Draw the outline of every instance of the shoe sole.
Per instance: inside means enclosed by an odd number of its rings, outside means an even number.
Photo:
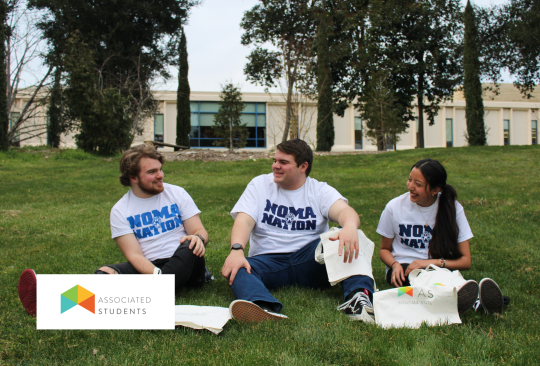
[[[472,308],[478,298],[479,286],[475,281],[469,280],[459,289],[457,293],[458,299],[458,313],[461,314],[468,310],[468,309]]]
[[[365,306],[364,306],[362,310],[361,314],[347,314],[347,315],[351,321],[360,321],[366,323],[370,323],[374,324],[375,323],[375,319],[374,310]]]
[[[36,315],[37,279],[35,272],[31,269],[27,269],[23,271],[20,277],[18,285],[18,289],[19,297],[26,311],[30,315]]]
[[[489,313],[497,313],[502,314],[504,302],[503,296],[501,291],[497,284],[493,280],[489,279],[483,279],[480,283],[480,302],[485,310]]]
[[[287,319],[287,317],[283,315],[274,314],[266,311],[261,308],[257,305],[251,302],[242,300],[236,300],[231,303],[230,308],[230,312],[232,317],[236,320],[240,322],[254,322],[273,321],[277,321]]]

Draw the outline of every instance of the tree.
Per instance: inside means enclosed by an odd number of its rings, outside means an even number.
[[[484,108],[482,96],[482,86],[480,80],[480,71],[479,56],[477,48],[477,31],[475,14],[469,0],[467,2],[464,14],[464,27],[465,25],[463,58],[464,82],[463,86],[466,103],[467,138],[468,144],[474,146],[478,145],[482,146],[487,144],[484,121]]]
[[[69,41],[76,33],[78,40],[92,50],[93,66],[87,71],[96,73],[101,85],[101,90],[116,89],[125,102],[124,108],[127,113],[132,124],[131,128],[133,133],[142,131],[144,120],[153,113],[157,105],[151,91],[152,80],[157,76],[170,77],[167,67],[177,59],[179,30],[186,19],[190,8],[200,2],[196,0],[152,0],[142,1],[134,0],[112,1],[108,0],[82,1],[58,0],[29,0],[29,4],[34,8],[47,11],[38,26],[43,31],[49,46],[46,61],[48,65],[54,66],[61,65]],[[82,93],[78,98],[87,98]]]
[[[182,26],[182,33],[179,45],[179,64],[178,79],[177,102],[177,121],[176,144],[188,147],[190,146],[189,136],[191,129],[190,91],[190,87],[188,79],[188,68],[189,70],[186,36]]]
[[[63,62],[67,75],[66,85],[64,93],[68,107],[68,114],[70,119],[78,122],[78,133],[75,137],[77,146],[85,151],[97,153],[104,155],[110,155],[129,148],[133,137],[131,128],[132,124],[131,116],[126,110],[126,100],[117,89],[103,87],[104,83],[94,69],[95,59],[92,49],[83,42],[79,40],[76,33],[72,38],[67,39]]]
[[[9,112],[6,98],[3,94],[0,98],[0,151],[7,151],[9,147],[8,133],[9,125]],[[5,0],[0,0],[0,70],[6,70],[6,50],[5,46],[6,36],[7,5]],[[6,72],[0,72],[0,90],[7,90]]]
[[[387,141],[393,141],[394,147],[398,140],[398,135],[406,131],[406,127],[402,122],[400,109],[396,104],[397,100],[387,79],[388,73],[384,70],[378,70],[372,77],[358,106],[362,119],[366,121],[366,134],[374,143],[377,147],[377,151],[387,151]]]
[[[536,0],[513,0],[499,7],[495,7],[490,10],[484,20],[483,32],[485,37],[486,52],[488,60],[494,60],[497,71],[506,67],[517,79],[513,84],[520,89],[524,97],[530,98],[535,87],[540,81],[540,36],[540,2]]]
[[[240,88],[235,86],[231,83],[222,86],[218,113],[214,117],[214,135],[221,139],[214,142],[215,146],[228,146],[231,153],[234,147],[238,148],[242,148],[246,145],[248,132],[246,124],[241,124],[241,116],[245,106],[242,98],[242,94]]]
[[[48,112],[49,121],[47,125],[48,143],[52,148],[58,148],[60,144],[60,135],[65,131],[63,119],[63,101],[61,81],[61,71],[58,67],[55,72],[55,80],[50,94],[50,98]]]
[[[258,85],[272,87],[276,86],[278,78],[284,78],[286,86],[286,109],[282,141],[287,140],[292,117],[292,103],[295,87],[302,78],[310,74],[306,69],[310,67],[312,56],[312,44],[315,37],[315,18],[312,11],[316,8],[316,0],[261,0],[261,4],[256,5],[250,10],[245,12],[241,25],[245,31],[240,42],[244,45],[254,44],[256,47],[248,57],[248,62],[244,69],[248,81]],[[278,51],[263,48],[264,44],[269,44]]]
[[[429,124],[433,125],[441,102],[452,98],[455,88],[461,81],[462,74],[461,63],[462,51],[459,40],[462,31],[461,26],[462,15],[459,0],[419,0],[408,2],[397,0],[382,1],[378,0],[374,4],[374,12],[371,21],[372,38],[380,38],[377,46],[380,58],[378,64],[391,72],[388,79],[396,93],[399,102],[403,108],[405,121],[412,119],[412,102],[416,96],[418,108],[418,136],[417,147],[424,148],[424,112],[428,117]]]
[[[8,114],[11,120],[11,124],[8,136],[9,145],[21,144],[19,142],[44,134],[46,129],[44,110],[44,106],[48,104],[50,77],[53,69],[51,66],[44,75],[37,76],[32,67],[41,56],[43,43],[42,32],[34,26],[40,16],[28,10],[24,1],[16,0],[8,0],[7,5],[6,44],[7,101],[8,111],[13,112]],[[14,104],[17,98],[25,98],[26,103],[22,109]]]
[[[319,22],[317,36],[317,78],[318,96],[317,109],[318,113],[317,124],[317,151],[330,151],[334,143],[335,133],[333,119],[332,77],[330,66],[330,60],[328,46],[328,41],[327,18],[326,13],[323,12],[320,17]]]

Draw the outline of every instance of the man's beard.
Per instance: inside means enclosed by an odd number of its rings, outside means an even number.
[[[145,185],[141,182],[139,182],[138,185],[139,188],[144,192],[151,195],[155,195],[159,194],[164,191],[164,187],[163,185],[160,187],[155,187],[151,184],[149,185]]]

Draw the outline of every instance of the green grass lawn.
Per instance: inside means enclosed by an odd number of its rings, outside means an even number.
[[[379,289],[388,288],[384,280],[384,267],[378,256],[380,236],[375,232],[380,215],[389,200],[403,193],[410,168],[416,161],[426,157],[438,159],[447,169],[450,183],[456,188],[475,237],[471,241],[472,269],[463,273],[465,278],[480,280],[484,277],[492,277],[512,301],[501,316],[467,311],[462,318],[463,324],[431,328],[382,330],[378,327],[350,321],[335,309],[342,301],[339,286],[326,290],[286,288],[273,293],[284,305],[284,312],[290,319],[282,322],[245,325],[230,321],[220,335],[183,328],[167,331],[132,330],[128,331],[36,331],[36,319],[27,315],[18,298],[17,285],[20,272],[31,267],[39,274],[68,274],[91,273],[101,265],[123,261],[121,252],[110,238],[109,211],[128,189],[118,183],[118,158],[105,159],[74,151],[52,154],[42,150],[0,152],[0,364],[82,364],[115,365],[120,364],[255,365],[359,365],[540,364],[540,336],[539,325],[540,303],[540,147],[534,146],[411,150],[374,155],[316,157],[311,176],[332,185],[346,197],[361,216],[363,232],[377,244],[373,261],[374,273]],[[164,167],[166,182],[182,186],[189,192],[202,212],[201,218],[211,237],[206,256],[207,265],[217,279],[200,291],[187,291],[176,294],[176,304],[227,306],[234,298],[226,280],[220,276],[221,267],[229,251],[229,236],[233,221],[229,212],[253,176],[270,172],[270,159],[244,162],[167,162]]]

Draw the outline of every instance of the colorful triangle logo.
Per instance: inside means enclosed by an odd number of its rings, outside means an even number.
[[[91,312],[95,314],[95,296],[96,295],[79,285],[77,285],[72,288],[68,290],[61,294],[61,314],[74,307],[78,305]]]
[[[413,288],[408,286],[404,287],[402,287],[398,288],[398,297],[399,297],[406,294],[412,297],[413,295]]]
[[[446,286],[440,283],[435,283],[432,285],[439,286]]]

